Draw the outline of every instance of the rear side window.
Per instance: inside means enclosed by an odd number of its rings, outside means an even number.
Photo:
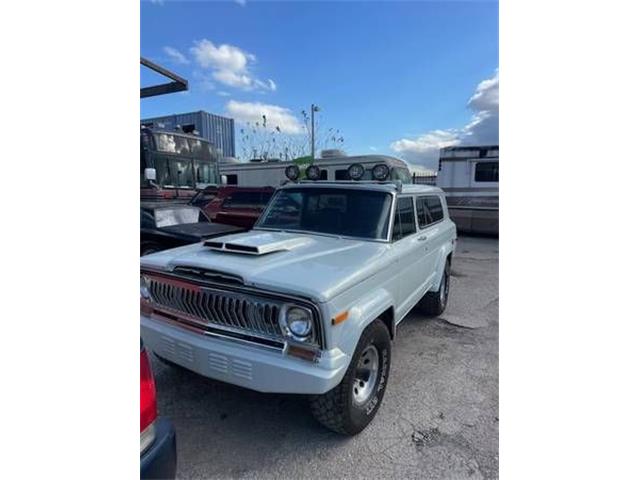
[[[261,192],[235,192],[225,199],[222,205],[223,208],[257,208],[264,205],[261,199]]]
[[[498,162],[480,162],[476,164],[474,180],[477,182],[498,182],[499,177]]]
[[[433,223],[442,220],[444,216],[442,202],[438,196],[423,196],[417,198],[417,209],[418,223],[420,228],[424,228]]]
[[[431,196],[426,199],[427,208],[433,222],[439,221],[443,219],[443,209],[441,201],[439,197],[435,196]]]
[[[413,197],[400,197],[397,202],[393,232],[393,241],[398,240],[416,232],[416,228],[414,214],[413,201]]]

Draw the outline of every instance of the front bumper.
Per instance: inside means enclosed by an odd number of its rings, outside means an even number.
[[[175,478],[176,472],[176,442],[175,429],[169,420],[161,417],[156,420],[155,427],[155,440],[145,452],[141,455],[140,462],[140,479],[171,479]]]
[[[351,359],[339,349],[323,351],[316,363],[287,355],[280,350],[203,335],[168,323],[158,318],[141,315],[141,333],[145,346],[161,357],[206,377],[262,392],[301,394],[323,394],[335,387],[342,379]]]

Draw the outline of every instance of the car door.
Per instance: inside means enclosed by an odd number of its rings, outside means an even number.
[[[414,196],[402,196],[397,198],[394,219],[392,238],[393,245],[392,250],[394,258],[394,278],[390,285],[396,300],[397,317],[401,319],[415,303],[421,295],[420,290],[424,281],[424,274],[421,267],[421,261],[424,254],[425,240],[421,238],[417,230],[414,203]]]
[[[416,201],[417,206],[416,210],[418,218],[418,227],[420,231],[420,237],[424,238],[425,248],[424,254],[422,259],[423,269],[425,273],[424,278],[425,282],[423,292],[438,284],[439,280],[439,270],[442,253],[442,247],[449,236],[448,228],[444,221],[444,209],[441,197],[436,194],[419,196]]]

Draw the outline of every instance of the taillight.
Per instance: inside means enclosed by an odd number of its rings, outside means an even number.
[[[144,348],[140,353],[140,421],[141,443],[141,453],[153,442],[155,434],[154,430],[153,423],[157,417],[156,390],[150,363]]]

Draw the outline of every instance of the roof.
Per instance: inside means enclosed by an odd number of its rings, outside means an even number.
[[[279,188],[285,189],[294,188],[351,188],[355,189],[380,191],[392,193],[397,192],[399,183],[389,181],[385,182],[363,181],[305,181],[300,183],[292,182],[288,183]],[[401,194],[443,193],[441,189],[433,186],[417,184],[402,184]]]
[[[398,158],[385,155],[357,155],[355,156],[341,156],[321,158],[316,158],[313,163],[320,167],[342,165],[348,166],[354,163],[384,163],[396,167],[407,167],[407,163]],[[222,172],[237,170],[264,169],[283,169],[290,165],[296,164],[292,161],[264,161],[260,162],[223,163],[219,164],[220,170]]]

